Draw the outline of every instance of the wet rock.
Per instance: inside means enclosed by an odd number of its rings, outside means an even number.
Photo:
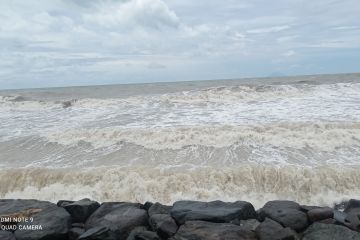
[[[79,237],[78,240],[116,240],[118,239],[112,231],[108,228],[99,226],[99,227],[92,228],[88,230]]]
[[[313,209],[307,212],[308,219],[312,222],[320,221],[325,219],[332,218],[333,218],[334,214],[333,209],[326,207],[324,208],[319,208]]]
[[[360,240],[360,233],[354,231],[349,229],[349,228],[343,226],[331,224],[327,224],[315,222],[314,224],[313,224],[305,231],[302,239],[305,240],[356,240]]]
[[[327,218],[329,219],[326,219],[318,221],[318,222],[326,224],[336,224],[336,220],[332,218]]]
[[[69,236],[69,240],[77,240],[85,231],[85,229],[84,228],[74,227],[70,229]]]
[[[70,214],[72,218],[72,221],[76,223],[81,223],[85,222],[88,217],[96,210],[101,206],[98,202],[92,201],[89,199],[82,199],[82,200],[67,204],[63,206]]]
[[[86,229],[102,226],[108,227],[112,232],[114,232],[119,240],[126,239],[131,231],[136,227],[141,226],[148,226],[148,216],[147,211],[143,209],[141,204],[129,203],[104,203],[87,219],[85,226]]]
[[[147,212],[153,204],[152,202],[145,202],[143,206],[143,210],[144,208]]]
[[[183,240],[187,239],[196,240],[256,240],[256,236],[253,232],[246,230],[239,226],[233,224],[227,223],[216,223],[201,221],[188,221],[183,225],[181,226],[176,234],[170,239],[175,240]]]
[[[12,235],[14,234],[8,231],[1,231],[0,229],[0,239],[3,240],[16,240],[14,235]]]
[[[130,234],[130,236],[126,239],[129,240],[160,240],[159,236],[155,233],[150,231],[145,230],[147,231],[137,231],[136,233]]]
[[[320,208],[322,207],[315,206],[301,205],[300,206],[300,210],[306,213],[311,210]]]
[[[239,225],[240,226],[245,229],[251,231],[255,231],[255,230],[260,224],[260,222],[256,219],[250,219],[248,220],[240,220]]]
[[[44,240],[48,239],[55,240],[61,240],[67,237],[70,229],[71,221],[70,214],[63,209],[50,202],[31,200],[0,200],[0,216],[25,217],[32,217],[34,222],[22,222],[18,225],[18,229],[14,232],[16,240],[36,240],[40,239]]]
[[[135,227],[130,233],[127,239],[128,240],[135,240],[135,238],[137,234],[142,232],[150,230],[147,227],[143,226],[138,226],[140,227]]]
[[[172,236],[177,232],[178,228],[178,227],[175,221],[170,215],[164,214],[155,214],[150,217],[149,223],[150,222],[151,229],[154,231],[161,237],[166,239]]]
[[[64,200],[60,200],[57,202],[57,206],[62,207],[66,206],[67,205],[75,202],[76,201]]]
[[[345,207],[344,212],[348,213],[355,210],[360,209],[360,200],[352,199],[351,199],[346,203]]]
[[[198,220],[202,220],[212,222],[229,222],[235,219],[240,219],[244,220],[252,218],[256,218],[256,213],[252,204],[244,201],[239,201],[231,203],[219,201],[208,202],[188,201],[177,201],[173,206],[171,210],[171,214],[178,224],[180,225],[185,223],[185,221]]]
[[[259,214],[259,218],[261,222],[267,217],[279,223],[285,227],[289,227],[294,230],[299,232],[305,229],[309,225],[308,222],[307,215],[300,210],[300,205],[294,202],[290,201],[270,201],[265,204],[263,208],[260,209]]]
[[[159,203],[156,203],[154,204],[149,208],[148,213],[150,217],[155,214],[170,214],[170,210],[172,209],[172,206],[169,206],[163,205]]]
[[[256,228],[255,233],[259,240],[294,240],[299,239],[297,235],[294,231],[289,228],[285,228],[280,224],[268,218],[267,218]]]

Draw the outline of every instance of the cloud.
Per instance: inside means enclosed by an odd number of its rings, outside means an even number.
[[[247,33],[254,34],[272,33],[275,33],[286,30],[290,28],[291,27],[287,25],[284,25],[280,26],[273,26],[264,28],[260,28],[256,29],[247,30]]]
[[[85,14],[82,16],[85,22],[96,24],[102,27],[109,28],[118,28],[122,29],[126,28],[129,29],[139,27],[158,29],[165,27],[177,28],[180,23],[176,14],[168,8],[168,7],[162,0],[132,0],[130,1],[117,1],[105,4],[103,2],[99,2],[94,8],[98,11]]]
[[[328,63],[330,53],[342,60],[335,69],[360,70],[354,62],[360,62],[360,21],[356,16],[360,9],[360,3],[356,0],[343,1],[331,0],[320,0],[304,5],[302,0],[278,0],[269,5],[265,0],[245,0],[240,3],[236,0],[195,0],[41,0],[34,1],[12,0],[10,4],[8,1],[0,1],[0,88],[15,87],[118,83],[131,82],[232,78],[247,76],[266,76],[274,72],[282,72],[286,74],[307,74],[319,71],[334,71],[333,65]],[[294,68],[293,65],[303,66],[307,68]]]

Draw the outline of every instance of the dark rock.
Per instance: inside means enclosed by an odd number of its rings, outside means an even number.
[[[305,240],[360,240],[360,233],[350,230],[350,229],[343,226],[331,224],[327,224],[315,222],[314,224],[313,224],[305,231],[302,239]]]
[[[360,200],[351,199],[346,203],[345,207],[344,212],[348,213],[354,210],[355,209],[360,209]]]
[[[70,226],[80,228],[85,228],[85,224],[83,223],[72,223],[72,225]]]
[[[268,218],[266,218],[256,229],[255,231],[257,236],[259,240],[294,240],[298,239],[296,232],[295,232],[289,228],[284,228],[283,226],[276,222]]]
[[[141,204],[129,203],[103,203],[88,219],[86,222],[85,227],[87,229],[100,226],[105,226],[115,233],[118,239],[126,239],[131,231],[138,226],[148,226],[148,216],[147,211],[143,209]]]
[[[318,222],[326,224],[336,224],[336,220],[332,218],[327,218],[329,219],[326,219],[318,221]]]
[[[8,231],[1,231],[0,229],[0,239],[3,240],[16,240],[14,235],[12,235],[14,234]]]
[[[127,240],[135,240],[136,235],[139,233],[146,231],[148,231],[148,228],[144,226],[138,226],[140,227],[135,227],[131,232],[128,237]]]
[[[61,240],[67,237],[70,229],[71,221],[70,214],[63,209],[50,202],[31,200],[0,200],[0,216],[32,217],[34,222],[21,222],[21,230],[18,228],[15,232],[15,236],[17,240],[39,240],[37,239],[46,240]]]
[[[233,203],[229,203],[220,201],[207,202],[189,201],[177,201],[171,210],[171,214],[175,221],[180,225],[186,222],[184,221],[198,220],[202,220],[212,222],[229,222],[235,219],[239,219],[244,220],[252,218],[256,218],[256,213],[252,204],[242,201],[238,201]]]
[[[261,222],[267,217],[279,223],[285,227],[289,227],[294,230],[298,232],[305,229],[309,225],[308,222],[307,215],[300,210],[300,206],[296,203],[291,201],[271,201],[266,203],[263,208],[259,212],[259,218]]]
[[[93,228],[92,228],[88,230],[79,237],[78,240],[116,240],[118,239],[112,231],[108,228],[106,227],[101,226]]]
[[[250,219],[248,220],[240,220],[239,226],[240,226],[245,229],[251,231],[255,231],[255,229],[259,226],[260,222],[256,219]]]
[[[130,235],[127,239],[128,240],[160,240],[159,236],[155,233],[150,231],[138,231],[135,233]]]
[[[144,206],[143,204],[143,210],[144,208],[147,212],[153,204],[152,202],[145,202]]]
[[[72,240],[77,240],[85,231],[85,229],[76,227],[74,227],[70,229],[69,235],[69,239]]]
[[[333,209],[326,207],[322,208],[319,208],[313,209],[307,212],[308,219],[312,222],[314,222],[330,218],[333,218],[334,214]]]
[[[320,208],[322,207],[315,206],[301,205],[300,206],[300,210],[306,213],[311,210]]]
[[[82,199],[82,200],[67,204],[63,206],[70,214],[72,218],[72,221],[76,223],[81,223],[85,222],[88,217],[96,210],[101,206],[98,202],[92,201],[89,199]]]
[[[227,223],[216,223],[201,221],[188,221],[178,229],[178,232],[170,239],[175,240],[256,240],[256,236],[253,232],[246,230],[239,226],[233,224]]]
[[[149,208],[148,213],[150,217],[155,214],[170,214],[170,210],[172,209],[172,206],[169,206],[163,205],[159,203],[156,203],[154,204]]]
[[[76,201],[64,200],[60,200],[57,202],[57,206],[62,207],[66,206],[67,205],[75,202]]]
[[[164,214],[155,214],[151,216],[149,220],[151,228],[155,231],[156,231],[159,236],[166,239],[172,236],[177,232],[178,228],[178,227],[175,221],[170,215]]]

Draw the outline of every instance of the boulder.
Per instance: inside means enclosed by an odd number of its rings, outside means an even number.
[[[6,231],[1,231],[0,229],[0,239],[3,240],[16,240],[14,234],[12,232]]]
[[[255,230],[256,236],[257,236],[259,240],[294,240],[299,239],[296,232],[292,230],[289,228],[284,228],[283,226],[276,222],[268,218],[266,218]]]
[[[267,217],[279,223],[285,227],[289,227],[294,230],[298,232],[303,230],[309,225],[307,217],[305,213],[300,210],[300,205],[294,202],[290,201],[270,201],[265,204],[263,208],[260,209],[259,214],[259,218],[261,222]]]
[[[108,228],[107,227],[99,226],[100,227],[95,227],[88,230],[79,237],[78,240],[117,240],[117,238],[113,232]]]
[[[150,231],[145,230],[147,231],[136,231],[135,233],[131,234],[130,235],[127,239],[128,240],[160,240],[159,236],[155,233]]]
[[[18,227],[14,234],[17,240],[48,240],[61,240],[67,237],[70,229],[71,221],[70,214],[65,210],[52,203],[43,201],[31,200],[0,200],[0,216],[21,217],[32,217],[34,222],[22,222],[18,224]]]
[[[307,213],[308,218],[310,222],[314,222],[323,220],[331,218],[333,218],[334,214],[333,209],[326,207],[322,208],[316,208],[309,211]]]
[[[231,203],[219,201],[208,202],[190,201],[177,201],[173,206],[171,210],[171,215],[176,221],[179,225],[183,224],[187,221],[196,220],[201,220],[205,221],[222,223],[223,222],[229,222],[235,219],[245,220],[252,218],[256,218],[256,213],[252,204],[248,202],[243,201],[239,201]]]
[[[75,202],[76,201],[66,200],[60,200],[57,202],[57,206],[62,207]]]
[[[345,207],[344,212],[348,213],[354,210],[355,209],[360,209],[360,200],[351,199],[346,203]]]
[[[126,239],[131,231],[136,227],[141,226],[148,226],[148,216],[147,211],[143,209],[141,204],[129,203],[112,203],[103,203],[88,219],[85,224],[86,229],[102,226],[108,227],[112,232],[114,232],[119,240]]]
[[[253,231],[254,232],[259,225],[261,223],[256,219],[249,219],[247,220],[240,220],[239,226],[240,226],[245,229],[251,231]]]
[[[163,205],[159,203],[156,203],[154,204],[149,208],[148,213],[150,217],[155,214],[170,214],[170,209],[171,211],[172,206],[169,206]]]
[[[85,230],[84,228],[74,227],[70,229],[69,236],[69,240],[77,240],[84,232],[85,234]]]
[[[307,229],[304,233],[302,240],[331,240],[360,240],[360,233],[353,231],[346,227],[338,225],[331,224],[327,224],[315,222],[309,227]]]
[[[145,202],[143,205],[143,210],[144,208],[147,212],[153,204],[152,202]]]
[[[149,218],[150,225],[153,231],[156,231],[159,236],[166,239],[172,236],[177,232],[178,228],[178,227],[175,221],[170,215],[166,214],[154,214]]]
[[[216,223],[201,221],[188,221],[178,229],[178,232],[170,239],[175,240],[183,240],[187,239],[196,240],[256,240],[256,236],[253,232],[246,230],[239,226],[229,223]]]
[[[71,216],[74,223],[81,223],[85,222],[88,217],[96,210],[101,206],[98,202],[92,201],[89,199],[82,199],[82,200],[67,204],[63,204],[63,208],[69,212]]]

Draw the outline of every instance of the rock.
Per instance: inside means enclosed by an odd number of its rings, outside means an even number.
[[[3,240],[16,240],[14,235],[12,235],[14,234],[8,231],[1,231],[0,229],[0,239]]]
[[[62,207],[75,202],[76,201],[64,200],[60,200],[57,202],[57,206]]]
[[[346,214],[345,219],[345,225],[354,230],[359,231],[360,231],[360,200],[350,199],[346,205],[344,212]]]
[[[16,240],[39,240],[37,239],[46,240],[61,240],[67,237],[70,229],[71,221],[70,214],[65,210],[49,202],[33,200],[0,200],[0,216],[32,217],[34,222],[23,222],[18,225],[18,229],[14,232]],[[19,229],[21,224],[21,229]]]
[[[159,236],[155,233],[150,231],[138,231],[127,238],[127,240],[160,240]]]
[[[348,228],[339,225],[327,224],[315,222],[305,231],[302,239],[305,240],[360,240],[360,233],[353,231]]]
[[[265,204],[263,208],[260,209],[259,214],[259,218],[261,222],[267,217],[279,223],[285,227],[289,227],[294,230],[298,232],[303,230],[309,225],[308,222],[307,215],[300,210],[300,205],[294,202],[290,201],[270,201]]]
[[[149,218],[150,225],[153,231],[156,231],[159,236],[166,239],[172,236],[177,232],[178,228],[178,227],[175,221],[170,215],[164,214],[154,214]]]
[[[253,233],[258,226],[259,226],[260,222],[256,219],[251,219],[247,220],[240,220],[239,226],[240,226],[245,229],[251,231],[253,231]]]
[[[135,240],[136,235],[141,232],[148,231],[148,228],[144,226],[139,226],[141,227],[136,227],[132,230],[127,239],[128,240]]]
[[[83,223],[73,223],[70,225],[74,228],[85,228],[85,224]]]
[[[144,208],[147,212],[153,204],[152,202],[145,202],[143,206],[143,210]]]
[[[92,201],[89,199],[82,199],[82,200],[67,204],[63,206],[70,214],[72,218],[72,221],[76,223],[81,223],[85,222],[88,217],[96,210],[101,206],[98,202]]]
[[[285,228],[281,225],[273,220],[267,218],[256,228],[255,233],[259,240],[294,240],[299,239],[297,235],[294,231],[289,228]]]
[[[170,239],[175,240],[187,240],[185,239],[192,240],[256,240],[255,234],[253,232],[246,230],[239,226],[233,224],[227,223],[216,223],[201,221],[188,221],[178,229],[178,232]]]
[[[333,218],[334,214],[333,209],[326,207],[324,208],[319,208],[313,209],[307,212],[308,219],[312,222],[320,221],[325,219],[332,218]]]
[[[74,227],[70,229],[69,235],[69,239],[72,240],[77,240],[85,231],[85,229],[77,227]]]
[[[171,210],[171,214],[178,224],[180,225],[185,223],[185,221],[198,220],[202,220],[212,222],[229,222],[235,219],[239,219],[244,220],[252,218],[256,218],[256,213],[252,204],[243,201],[239,201],[232,203],[225,202],[219,201],[208,202],[188,201],[177,201],[173,206]]]
[[[306,213],[311,210],[320,208],[322,207],[315,206],[301,205],[300,206],[300,210]]]
[[[318,221],[318,222],[326,224],[336,224],[336,220],[332,218],[327,218],[329,219],[326,219]]]
[[[355,209],[360,209],[360,200],[351,199],[346,203],[345,207],[344,212],[348,213]]]
[[[112,231],[108,228],[106,227],[101,226],[93,228],[92,228],[88,230],[79,237],[78,240],[116,240],[118,239]]]
[[[141,226],[148,226],[148,216],[147,211],[143,209],[141,204],[129,203],[103,203],[88,219],[85,224],[85,228],[88,229],[95,227],[103,226],[107,227],[114,232],[119,240],[126,239],[131,231],[136,227]]]
[[[154,204],[149,208],[148,213],[150,217],[155,214],[170,214],[170,209],[171,211],[172,206],[169,206],[163,205],[159,203],[156,203]]]

